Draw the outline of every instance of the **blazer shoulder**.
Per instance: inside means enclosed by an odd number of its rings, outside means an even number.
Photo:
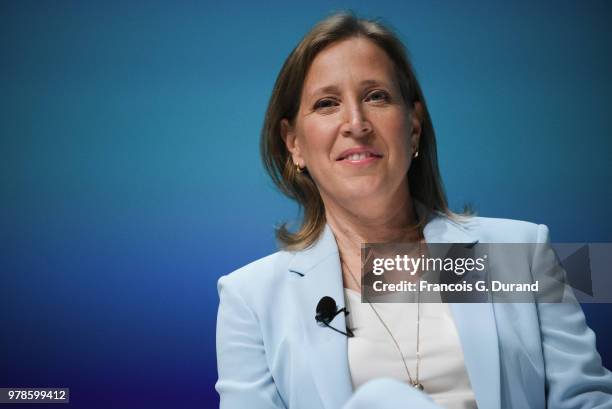
[[[478,237],[481,242],[498,243],[535,243],[543,241],[548,235],[548,230],[547,226],[526,221],[510,219],[473,216],[460,221],[459,224],[469,232]]]
[[[292,253],[284,251],[279,251],[254,261],[218,279],[217,288],[220,295],[223,290],[239,293],[243,299],[248,299],[256,295],[268,294],[278,288],[279,283],[287,276],[288,266],[290,261],[293,257]]]

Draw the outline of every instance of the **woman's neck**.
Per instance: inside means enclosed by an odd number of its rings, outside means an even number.
[[[403,241],[416,241],[420,239],[420,232],[413,228],[417,219],[412,199],[409,192],[405,192],[387,203],[367,203],[363,200],[353,201],[348,205],[333,202],[325,201],[326,218],[335,236],[339,251],[344,287],[361,292],[361,243],[383,243]]]
[[[419,239],[419,232],[413,229],[417,219],[412,199],[408,191],[400,197],[389,201],[386,206],[369,206],[360,201],[357,206],[344,206],[338,203],[325,203],[326,219],[333,231],[341,253],[352,255],[360,252],[361,243],[382,243],[402,240],[407,241],[413,241]]]

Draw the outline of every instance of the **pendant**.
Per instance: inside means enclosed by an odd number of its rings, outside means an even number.
[[[424,391],[424,388],[422,384],[420,383],[412,383],[412,387],[418,390],[423,391]]]

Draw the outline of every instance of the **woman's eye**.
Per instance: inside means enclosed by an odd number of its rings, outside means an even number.
[[[314,108],[317,109],[324,108],[328,108],[332,107],[336,105],[336,101],[335,101],[331,99],[323,99],[316,102]]]
[[[366,100],[370,100],[376,102],[383,101],[387,101],[390,99],[388,93],[384,91],[379,90],[375,91],[374,91],[367,96]]]

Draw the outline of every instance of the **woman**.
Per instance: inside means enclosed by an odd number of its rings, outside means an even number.
[[[288,57],[276,82],[265,119],[261,143],[264,164],[277,186],[304,208],[303,223],[295,233],[281,227],[276,234],[284,249],[219,279],[220,302],[217,335],[219,381],[216,386],[223,408],[356,408],[360,407],[481,408],[579,408],[612,407],[612,376],[602,366],[594,345],[594,338],[577,303],[551,304],[360,304],[360,243],[415,242],[469,243],[486,242],[536,243],[549,241],[546,226],[517,221],[458,216],[448,209],[438,169],[435,137],[425,100],[400,40],[380,23],[358,19],[348,14],[336,14],[317,24]],[[332,297],[332,314],[346,305],[351,313],[322,318],[323,297]]]

